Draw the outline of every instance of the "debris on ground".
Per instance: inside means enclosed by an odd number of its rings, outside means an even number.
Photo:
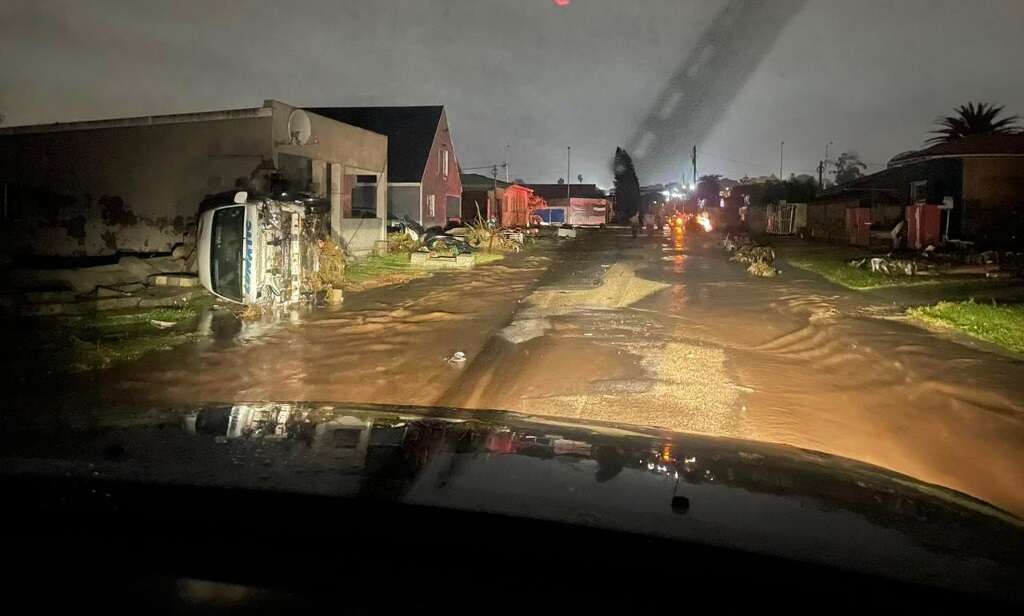
[[[739,249],[739,248],[753,245],[753,242],[747,234],[728,233],[722,241],[722,247],[729,252],[733,252]]]
[[[180,273],[170,273],[168,274],[161,274],[149,276],[148,283],[155,286],[176,287],[196,287],[200,285],[199,277],[190,273],[186,274]]]
[[[739,247],[735,250],[735,254],[731,257],[732,261],[749,265],[756,262],[773,263],[775,259],[775,254],[773,248],[766,246],[759,246],[747,245]]]
[[[747,265],[747,272],[753,275],[761,277],[775,277],[780,273],[774,264],[776,254],[770,246],[757,246],[750,243],[744,243],[743,236],[735,236],[723,241],[723,247],[729,250],[730,246],[734,247],[731,261]]]
[[[918,253],[897,253],[891,252],[883,256],[867,256],[851,260],[846,263],[851,267],[891,276],[950,275],[974,275],[995,278],[1011,277],[1024,271],[1024,254],[1006,251],[1001,253],[995,250],[975,251],[973,242],[949,242],[939,246],[929,245]]]
[[[866,257],[864,258],[851,260],[848,264],[852,267],[857,268],[865,268],[872,272],[890,275],[894,275],[913,276],[918,274],[918,265],[916,261],[911,259],[902,259],[887,257]]]
[[[461,351],[458,351],[453,354],[445,358],[445,360],[449,365],[459,367],[463,365],[466,361],[466,357],[465,353]]]
[[[176,324],[174,321],[166,321],[154,319],[150,319],[150,324],[160,329],[168,329],[172,327]]]
[[[768,263],[763,261],[755,261],[747,267],[747,272],[753,275],[761,277],[775,277],[779,273],[772,263]]]
[[[388,250],[389,254],[407,254],[419,249],[419,242],[410,235],[404,232],[392,232],[387,235]]]
[[[340,289],[345,285],[346,262],[345,255],[338,245],[333,240],[324,240],[319,243],[318,266],[317,270],[310,278],[315,291],[328,291],[332,289]]]

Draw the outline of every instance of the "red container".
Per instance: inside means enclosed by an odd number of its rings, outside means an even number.
[[[931,245],[938,244],[941,238],[941,221],[942,217],[940,206],[932,204],[914,204],[906,207],[907,240],[907,247],[912,249],[919,250]]]
[[[846,224],[849,244],[868,247],[870,243],[871,209],[867,208],[857,207],[857,208],[846,208]]]

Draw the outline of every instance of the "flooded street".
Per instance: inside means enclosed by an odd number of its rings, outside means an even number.
[[[273,324],[220,319],[205,325],[212,333],[201,340],[69,383],[62,404],[173,404],[206,401],[341,401],[504,409],[538,415],[615,422],[781,443],[850,457],[968,493],[1024,516],[1024,362],[982,344],[925,330],[901,319],[900,310],[872,296],[844,290],[801,270],[787,267],[777,279],[754,278],[718,249],[665,237],[631,239],[627,229],[583,231],[578,240],[463,272],[443,273],[401,285],[350,294],[342,307],[295,314]],[[458,351],[466,354],[463,362],[447,360]]]
[[[198,342],[148,356],[138,362],[102,373],[103,387],[85,395],[107,403],[174,403],[221,400],[273,401],[292,400],[355,401],[406,404],[431,404],[458,379],[465,363],[449,363],[445,359],[461,351],[471,362],[494,330],[506,323],[518,305],[517,301],[528,294],[546,268],[549,258],[543,250],[463,272],[444,273],[398,285],[351,294],[339,308],[297,312],[276,321],[244,323],[227,314],[211,325],[212,335]]]
[[[900,311],[862,294],[843,290],[798,269],[785,267],[782,276],[774,279],[754,278],[720,252],[659,238],[632,239],[626,231],[614,229],[576,244],[572,252],[553,266],[546,282],[525,301],[507,332],[532,331],[536,337],[498,335],[442,402],[455,406],[500,408],[532,413],[653,426],[782,443],[858,459],[966,492],[1022,515],[1024,505],[1024,362],[984,345],[931,332],[892,316]]]

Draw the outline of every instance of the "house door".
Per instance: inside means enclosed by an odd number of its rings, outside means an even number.
[[[849,243],[853,245],[863,246],[867,247],[870,243],[871,208],[854,207],[856,208],[846,208],[847,235]]]

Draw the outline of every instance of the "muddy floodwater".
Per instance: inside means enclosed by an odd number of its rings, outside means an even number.
[[[443,402],[457,406],[506,408],[532,413],[631,423],[781,443],[852,457],[965,492],[1024,515],[1024,362],[988,346],[922,329],[900,317],[901,311],[858,292],[842,290],[801,270],[783,266],[782,276],[772,279],[753,278],[719,251],[688,244],[680,238],[633,238],[611,229],[607,235],[576,245],[577,252],[553,266],[546,282],[525,300],[515,320],[545,320],[533,338],[497,336]],[[523,329],[514,320],[509,330]]]
[[[599,420],[770,441],[846,456],[962,491],[1024,516],[1024,361],[983,344],[917,327],[875,296],[841,289],[801,270],[784,266],[776,279],[753,278],[720,251],[681,237],[632,238],[626,229],[585,232],[575,242],[485,266],[350,295],[339,309],[298,313],[272,323],[215,322],[202,340],[66,384],[63,404],[160,404],[205,401],[344,401],[507,409],[541,415]]]

